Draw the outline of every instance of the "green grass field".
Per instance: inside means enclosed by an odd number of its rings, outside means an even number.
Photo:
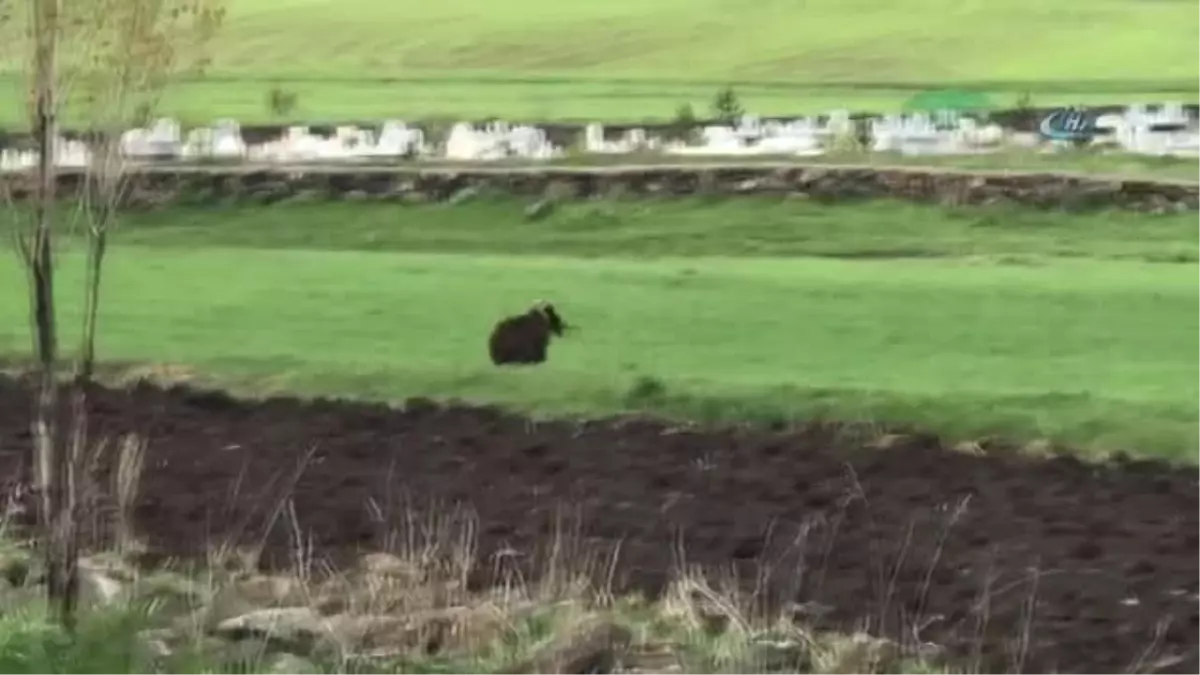
[[[1074,0],[1051,4],[1027,0],[991,3],[980,0],[849,0],[765,1],[746,6],[719,0],[578,0],[570,3],[530,0],[502,3],[467,0],[420,3],[379,0],[228,0],[229,19],[217,43],[209,81],[184,84],[171,93],[165,111],[196,123],[227,115],[249,123],[270,118],[263,101],[274,81],[299,95],[298,119],[470,117],[499,116],[524,119],[666,119],[684,102],[704,112],[719,85],[735,83],[747,108],[766,115],[845,109],[894,110],[916,92],[952,86],[990,92],[998,106],[1010,107],[1024,91],[1039,105],[1198,99],[1198,18],[1193,4],[1171,0]],[[4,95],[3,122],[15,121],[22,96]],[[0,49],[9,70],[18,62],[12,50]]]
[[[1195,454],[1198,394],[1197,239],[1194,216],[1070,215],[1022,211],[950,210],[890,203],[835,207],[772,199],[603,202],[570,204],[540,222],[525,221],[522,201],[496,198],[452,206],[321,204],[150,213],[128,221],[110,260],[100,345],[103,359],[176,365],[215,381],[258,392],[287,390],[392,399],[418,394],[497,401],[541,413],[592,413],[641,408],[696,418],[776,419],[812,415],[921,424],[962,438],[991,433],[1063,440],[1095,451],[1123,448],[1184,458]],[[546,367],[518,372],[494,369],[486,359],[485,338],[492,322],[540,297],[553,299],[581,332],[556,344]],[[25,294],[0,294],[0,352],[27,354]],[[68,253],[60,266],[65,338],[75,336],[81,268],[78,254]],[[0,263],[4,284],[17,289],[23,281],[12,256]]]

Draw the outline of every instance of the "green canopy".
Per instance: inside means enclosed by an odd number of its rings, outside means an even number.
[[[903,104],[903,111],[982,111],[994,108],[994,104],[986,94],[981,92],[960,90],[936,90],[918,93]]]

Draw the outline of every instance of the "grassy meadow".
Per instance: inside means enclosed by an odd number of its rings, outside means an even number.
[[[1036,105],[1093,104],[1130,101],[1197,100],[1198,20],[1188,3],[1100,0],[1048,4],[1031,0],[989,3],[978,0],[810,0],[802,3],[771,0],[744,7],[721,0],[580,0],[568,4],[539,0],[498,3],[470,0],[418,3],[377,0],[228,0],[229,18],[213,49],[214,62],[206,81],[182,83],[169,93],[164,112],[197,123],[228,115],[244,122],[271,120],[264,96],[274,83],[299,95],[293,119],[353,119],[503,116],[512,119],[667,119],[685,102],[704,112],[719,85],[735,84],[747,109],[764,114],[786,114],[836,109],[893,110],[917,92],[951,86],[986,92],[1003,108],[1027,91]],[[18,120],[20,97],[15,88],[0,116],[4,124]],[[0,48],[0,65],[11,71],[19,61],[14,49]]]
[[[291,391],[396,399],[411,395],[454,396],[504,403],[539,414],[593,414],[641,408],[691,418],[776,420],[812,416],[918,424],[964,438],[997,433],[1024,439],[1051,438],[1096,451],[1122,449],[1186,458],[1194,454],[1199,393],[1195,215],[1151,216],[1117,213],[1084,216],[1032,211],[954,210],[890,203],[832,207],[781,199],[618,201],[565,204],[545,220],[528,220],[519,199],[481,198],[464,204],[413,206],[326,203],[158,212],[128,219],[109,260],[100,343],[102,358],[125,364],[153,364],[171,376],[213,381],[251,392]],[[495,369],[486,358],[485,339],[492,322],[537,298],[551,298],[580,332],[555,344],[546,367],[518,371]],[[25,293],[0,295],[0,352],[19,355],[28,351]],[[82,256],[67,250],[59,271],[66,336],[77,326]],[[0,278],[13,289],[23,282],[14,257],[0,262]]]

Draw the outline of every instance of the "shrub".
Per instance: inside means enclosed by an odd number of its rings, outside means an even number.
[[[635,379],[624,395],[624,404],[631,407],[662,402],[667,394],[667,387],[662,381],[652,376],[642,375]]]
[[[722,123],[733,124],[744,114],[743,108],[732,86],[727,86],[716,93],[712,106],[715,118]]]
[[[691,105],[686,103],[679,106],[676,110],[675,115],[667,130],[668,137],[673,140],[690,141],[694,133],[697,121],[694,111]]]
[[[1024,130],[1031,130],[1036,128],[1038,122],[1033,100],[1030,92],[1026,91],[1020,94],[1017,98],[1014,107],[1014,111],[1015,115],[1012,123],[1016,128]]]
[[[297,104],[298,96],[295,92],[284,89],[278,85],[273,85],[268,91],[266,98],[266,105],[271,115],[277,118],[281,118],[286,117],[292,113]]]

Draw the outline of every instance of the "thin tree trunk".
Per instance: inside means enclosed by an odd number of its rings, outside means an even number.
[[[89,383],[93,380],[95,365],[95,349],[103,265],[107,242],[108,213],[106,211],[97,217],[102,220],[94,224],[90,233],[85,280],[85,311],[83,332],[80,348],[80,358],[77,378],[80,383]]]
[[[58,361],[53,278],[52,220],[55,201],[56,171],[54,160],[54,141],[57,134],[55,87],[59,0],[36,0],[34,15],[35,50],[34,79],[36,90],[35,129],[40,155],[38,166],[35,205],[35,233],[29,263],[33,326],[40,377],[34,424],[40,499],[39,520],[43,533],[49,606],[65,628],[73,630],[75,601],[78,588],[74,522],[73,475],[70,459],[62,450],[56,369]]]
[[[68,466],[71,473],[69,489],[73,502],[70,506],[76,536],[72,538],[73,548],[72,555],[77,555],[79,530],[82,515],[78,510],[79,493],[75,473],[82,470],[84,453],[88,443],[88,400],[94,375],[96,331],[104,255],[106,251],[109,212],[106,208],[96,216],[96,222],[90,223],[88,250],[85,277],[85,302],[83,327],[75,376],[73,382],[71,421],[73,429]]]

